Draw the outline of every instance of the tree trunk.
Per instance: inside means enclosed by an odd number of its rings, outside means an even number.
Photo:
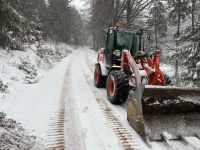
[[[196,0],[192,0],[192,30],[194,33],[195,25],[195,6]]]
[[[157,26],[155,24],[155,34],[156,46],[156,50],[158,50],[158,37]]]
[[[130,25],[131,13],[131,1],[129,0],[127,0],[127,16],[126,14],[127,20],[127,26],[129,29]]]
[[[97,48],[96,47],[96,39],[95,26],[95,0],[93,0],[92,3],[93,7],[92,5],[93,8],[92,9],[93,16],[92,18],[93,22],[92,20],[92,25],[93,39],[93,49]]]
[[[114,24],[118,21],[119,17],[118,19],[119,15],[118,17],[119,13],[119,10],[120,0],[116,0],[115,3],[115,8],[114,12],[115,10],[113,21]]]
[[[180,36],[180,29],[181,15],[181,0],[178,0],[178,26],[176,38],[179,38]],[[177,85],[179,81],[178,72],[179,64],[179,60],[177,59],[176,58],[175,69],[175,75],[176,79],[176,83]],[[177,43],[179,42],[176,42],[177,48],[179,44]],[[176,52],[177,54],[177,49]]]
[[[180,36],[180,28],[181,14],[181,0],[178,0],[178,23],[177,36],[176,34],[177,38]]]
[[[110,25],[113,26],[113,18],[114,18],[114,13],[115,13],[114,4],[115,3],[115,0],[111,0],[109,1],[109,9],[108,12],[110,15],[109,15],[109,27]],[[109,12],[110,12],[110,13]]]
[[[178,65],[179,67],[178,62],[179,64],[178,60],[178,58],[175,63],[175,77],[178,77]]]

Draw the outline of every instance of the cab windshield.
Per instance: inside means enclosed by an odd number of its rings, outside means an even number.
[[[137,53],[139,44],[138,43],[138,39],[139,39],[137,34],[132,31],[126,31],[124,30],[120,31],[120,29],[117,33],[116,48],[120,50],[125,49],[130,50],[131,54],[134,55]]]
[[[132,50],[133,49],[135,44],[134,41],[134,34],[119,32],[117,34],[117,47],[120,47],[120,49],[125,49]]]

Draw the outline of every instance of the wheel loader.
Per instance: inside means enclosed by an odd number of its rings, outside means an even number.
[[[127,103],[127,118],[130,124],[144,140],[173,140],[186,137],[184,136],[193,136],[200,137],[200,88],[190,88],[173,86],[171,79],[160,67],[160,53],[157,49],[153,53],[145,50],[144,30],[139,30],[120,28],[113,27],[108,29],[106,33],[105,48],[101,49],[98,55],[94,73],[94,83],[97,88],[106,87],[107,95],[109,101],[114,104],[121,104],[125,102]]]

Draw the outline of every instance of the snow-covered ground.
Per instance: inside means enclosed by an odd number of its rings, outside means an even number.
[[[9,74],[6,76],[5,72],[3,72],[4,76],[3,81],[8,81],[9,89],[9,93],[4,93],[0,100],[0,111],[5,112],[8,118],[12,118],[19,122],[30,132],[36,136],[44,139],[44,143],[48,135],[49,125],[51,122],[50,118],[54,115],[54,112],[59,104],[60,96],[62,89],[63,80],[65,75],[66,70],[70,70],[70,74],[68,80],[70,80],[68,87],[70,91],[65,100],[68,101],[68,103],[73,103],[75,109],[77,109],[73,111],[75,112],[78,120],[77,125],[73,123],[72,127],[67,135],[66,142],[72,149],[77,147],[79,141],[75,143],[70,141],[76,131],[80,130],[81,132],[74,135],[79,135],[80,137],[76,136],[74,140],[78,138],[82,140],[81,149],[95,149],[114,149],[121,149],[119,144],[114,134],[105,121],[103,115],[95,100],[94,102],[95,97],[86,81],[83,76],[80,72],[82,72],[81,65],[83,58],[82,53],[77,56],[77,53],[75,49],[71,47],[70,49],[74,53],[63,59],[54,69],[50,69],[48,72],[43,70],[42,76],[38,83],[32,84],[24,84],[23,79],[24,74],[19,71],[15,66],[11,65],[11,66],[4,64],[7,68],[6,71],[11,70]],[[18,80],[14,81],[11,78],[14,73]],[[68,123],[66,123],[67,128],[69,128]],[[67,100],[70,96],[71,101]],[[82,47],[78,49],[81,51]],[[12,62],[19,62],[16,60]],[[76,127],[76,129],[72,129]]]
[[[26,48],[25,51],[9,51],[1,49],[0,52],[0,79],[3,83],[3,84],[9,86],[6,90],[0,93],[0,112],[6,112],[7,118],[11,118],[22,124],[23,127],[32,135],[32,134],[40,138],[44,138],[46,131],[49,119],[49,114],[51,113],[51,109],[58,98],[60,87],[62,83],[63,72],[65,66],[60,65],[64,63],[65,59],[63,60],[62,59],[70,54],[76,48],[63,44],[58,44],[44,43],[41,47],[44,53],[42,57],[38,57],[37,52],[37,45],[31,45]],[[26,78],[31,76],[32,74],[34,78]],[[59,65],[58,63],[61,59],[62,61]],[[19,66],[23,66],[20,69]]]
[[[52,58],[51,61],[53,61],[51,69],[46,69],[49,67],[40,67],[47,65],[49,62],[43,62],[44,64],[37,68],[35,64],[37,72],[40,76],[35,84],[26,84],[24,79],[27,74],[17,68],[20,59],[16,59],[16,55],[21,56],[27,52],[27,55],[22,57],[25,59],[28,54],[31,56],[31,60],[37,58],[34,51],[13,53],[13,60],[9,54],[4,54],[4,57],[0,57],[3,65],[1,67],[1,78],[4,82],[8,82],[8,89],[6,93],[1,93],[0,104],[0,112],[5,112],[8,118],[11,118],[22,124],[23,127],[30,133],[44,140],[42,141],[48,148],[55,145],[59,149],[65,149],[74,150],[79,149],[94,150],[126,149],[130,148],[139,149],[153,149],[157,150],[170,148],[165,143],[151,142],[152,147],[148,147],[147,145],[130,125],[127,120],[126,104],[119,106],[113,105],[108,102],[105,89],[98,89],[93,86],[93,78],[94,64],[96,60],[97,53],[91,50],[87,47],[80,47],[76,48],[68,46],[61,46],[60,49],[66,49],[72,52],[62,59],[59,63]],[[173,68],[166,65],[162,65],[162,68],[168,72],[173,77]],[[176,142],[172,143],[174,149],[179,149],[183,148],[183,144]],[[196,145],[200,147],[197,143]]]

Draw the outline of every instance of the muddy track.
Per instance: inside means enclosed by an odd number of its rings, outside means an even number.
[[[120,121],[109,106],[108,106],[102,101],[100,96],[98,94],[94,89],[94,85],[89,81],[89,75],[88,75],[85,73],[83,67],[82,70],[84,77],[91,89],[96,98],[96,100],[100,108],[104,114],[107,121],[112,128],[113,131],[119,140],[120,143],[125,150],[136,150],[143,149],[139,144],[136,139],[132,136],[131,132],[128,131]],[[87,52],[85,53],[87,61],[87,63],[86,61],[88,67],[91,72],[93,72],[93,69],[91,65],[90,64]]]

